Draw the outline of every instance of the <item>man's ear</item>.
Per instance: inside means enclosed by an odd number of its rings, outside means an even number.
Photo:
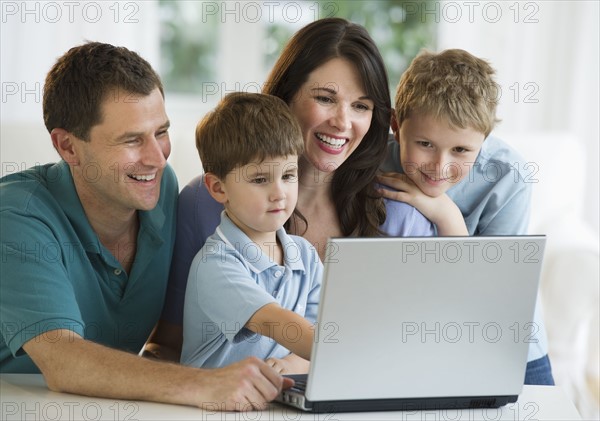
[[[209,172],[204,174],[204,183],[208,191],[213,198],[219,203],[224,204],[228,201],[226,192],[224,188],[224,184],[219,177],[212,173]]]
[[[79,141],[73,134],[62,128],[54,128],[50,133],[53,145],[63,160],[67,162],[71,166],[75,166],[80,164],[80,160],[74,142]]]
[[[399,126],[398,124],[396,115],[394,110],[392,110],[392,112],[390,120],[390,124],[394,137],[395,138],[398,143],[399,141]]]

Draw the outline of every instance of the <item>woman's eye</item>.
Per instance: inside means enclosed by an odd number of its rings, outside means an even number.
[[[320,102],[327,103],[333,103],[333,99],[329,97],[325,96],[316,96],[315,99]]]
[[[371,106],[370,108],[367,104],[358,103],[360,104],[355,104],[354,107],[360,111],[367,111],[371,110]]]

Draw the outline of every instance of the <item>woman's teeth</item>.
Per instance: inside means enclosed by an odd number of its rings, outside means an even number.
[[[346,143],[346,139],[345,138],[343,139],[333,138],[326,135],[320,134],[316,134],[316,136],[321,142],[325,143],[329,146],[335,148],[340,148]]]

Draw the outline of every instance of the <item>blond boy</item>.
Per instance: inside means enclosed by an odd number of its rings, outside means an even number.
[[[391,123],[394,138],[388,142],[388,155],[381,167],[383,173],[378,181],[398,191],[380,190],[386,197],[411,204],[435,224],[438,235],[525,235],[527,231],[530,208],[531,186],[529,182],[531,166],[518,155],[515,150],[499,139],[489,136],[497,122],[496,109],[500,94],[500,88],[493,78],[495,71],[487,62],[463,50],[451,49],[439,53],[421,52],[402,76],[396,92],[395,107]],[[547,354],[547,342],[545,330],[538,306],[535,317],[525,382],[531,384],[554,384]]]

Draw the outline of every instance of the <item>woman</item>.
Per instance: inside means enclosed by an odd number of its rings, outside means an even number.
[[[264,92],[282,98],[299,120],[305,143],[305,152],[299,163],[299,188],[297,209],[304,218],[294,216],[287,227],[289,233],[303,236],[315,246],[324,261],[327,238],[335,236],[420,236],[433,235],[433,226],[416,209],[404,203],[385,200],[375,191],[375,176],[386,151],[391,109],[389,88],[384,64],[376,45],[363,27],[339,18],[317,20],[298,31],[285,47],[266,82]],[[163,314],[146,350],[160,358],[178,360],[182,341],[183,305],[188,272],[194,256],[219,224],[222,206],[214,201],[203,186],[202,177],[196,177],[182,191],[179,198],[178,228],[170,279]]]

